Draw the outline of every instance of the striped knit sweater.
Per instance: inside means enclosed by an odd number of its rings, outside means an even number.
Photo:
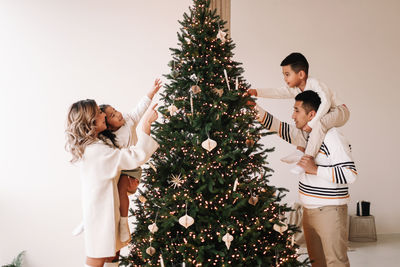
[[[357,171],[351,153],[351,147],[346,139],[335,127],[328,131],[318,154],[315,159],[315,162],[318,167],[317,175],[305,174],[301,174],[299,182],[299,197],[302,204],[307,208],[315,208],[330,205],[340,205],[347,204],[350,198],[348,185],[354,182],[357,177]],[[259,120],[268,130],[276,132],[284,140],[292,144],[296,145],[298,140],[302,138],[307,139],[307,134],[301,130],[297,129],[295,125],[289,125],[288,123],[282,122],[258,106],[259,115]]]

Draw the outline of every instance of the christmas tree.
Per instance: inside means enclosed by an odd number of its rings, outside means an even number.
[[[150,161],[150,167],[145,169],[142,183],[145,189],[136,201],[137,208],[130,211],[136,219],[136,230],[132,237],[129,255],[121,260],[122,265],[131,266],[306,266],[298,260],[293,235],[297,228],[286,223],[283,214],[291,209],[284,204],[280,204],[284,189],[268,185],[268,178],[272,170],[267,166],[266,157],[273,149],[263,149],[260,138],[268,134],[255,120],[256,113],[246,104],[252,99],[246,92],[249,86],[243,78],[241,64],[232,60],[234,45],[224,30],[224,22],[209,7],[209,0],[194,0],[194,4],[181,22],[182,28],[178,34],[179,48],[171,49],[173,58],[169,65],[172,71],[166,76],[169,81],[161,95],[163,104],[159,107],[162,120],[154,125],[153,133],[160,146]]]

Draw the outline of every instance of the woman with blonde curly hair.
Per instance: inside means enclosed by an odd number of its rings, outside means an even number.
[[[147,110],[143,117],[142,129],[138,133],[138,141],[135,146],[131,146],[127,148],[118,149],[101,133],[107,129],[105,114],[100,109],[94,100],[87,99],[76,102],[70,108],[68,113],[66,133],[67,137],[66,149],[72,154],[72,162],[79,162],[80,166],[82,185],[83,220],[85,232],[86,262],[85,267],[100,267],[107,266],[111,267],[118,266],[118,262],[111,262],[117,260],[119,250],[128,243],[121,241],[119,236],[119,198],[117,184],[122,169],[134,169],[145,163],[158,148],[158,144],[150,135],[151,123],[157,119],[158,115],[154,105]]]

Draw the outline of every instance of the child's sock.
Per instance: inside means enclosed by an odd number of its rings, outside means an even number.
[[[120,238],[121,242],[125,242],[125,241],[129,240],[130,236],[130,233],[128,221],[128,217],[120,217],[120,221],[119,225],[120,231]]]
[[[84,264],[84,267],[92,267],[86,264]]]
[[[281,158],[281,162],[282,161],[289,164],[296,163],[300,161],[300,160],[304,155],[305,154],[301,151],[296,149],[294,152],[285,157]]]
[[[119,263],[117,262],[105,262],[104,265],[104,267],[118,267],[119,265]]]
[[[294,173],[292,174],[300,175],[306,172],[305,171],[302,167],[301,167],[297,165],[295,167],[290,170],[290,172]]]

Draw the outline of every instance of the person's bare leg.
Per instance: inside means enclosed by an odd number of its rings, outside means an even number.
[[[125,175],[121,175],[118,184],[118,188],[120,203],[120,221],[119,225],[120,235],[120,240],[123,242],[127,241],[130,237],[130,233],[129,229],[128,220],[129,200],[128,195],[129,180],[129,176]]]
[[[130,194],[134,194],[136,191],[139,184],[139,180],[135,178],[129,177],[129,183],[128,190],[127,190]]]
[[[114,257],[107,258],[105,264],[104,262],[104,267],[118,267],[119,265],[119,250],[116,254],[116,256]]]
[[[129,203],[129,199],[127,194],[129,185],[129,176],[125,175],[121,175],[118,184],[118,188],[120,203],[120,213],[121,217],[127,217],[128,215]]]
[[[103,267],[104,263],[107,258],[96,258],[86,257],[86,262],[85,267],[87,266],[92,267]]]

